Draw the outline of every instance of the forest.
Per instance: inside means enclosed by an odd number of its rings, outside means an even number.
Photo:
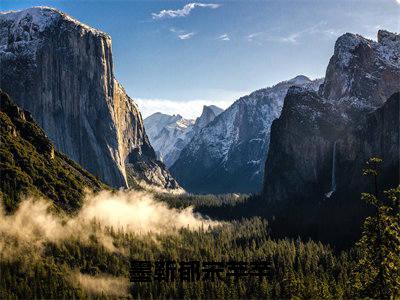
[[[217,226],[202,227],[197,230],[182,228],[171,234],[150,233],[140,235],[111,227],[105,229],[112,238],[113,251],[106,247],[94,233],[86,243],[74,238],[61,242],[46,242],[39,250],[32,247],[23,248],[17,239],[2,238],[0,242],[13,242],[13,254],[0,256],[0,298],[120,298],[153,299],[180,298],[184,299],[201,298],[268,298],[272,299],[285,298],[329,298],[342,299],[370,297],[384,299],[395,299],[400,295],[399,282],[400,213],[399,209],[400,187],[375,194],[365,193],[360,197],[371,206],[373,214],[364,220],[361,237],[353,246],[341,251],[328,244],[301,238],[271,238],[271,229],[266,219],[256,216],[220,222]],[[136,262],[150,262],[149,272],[154,275],[156,264],[162,262],[172,262],[177,263],[197,261],[202,266],[208,262],[220,262],[228,264],[232,262],[252,263],[257,262],[265,264],[264,276],[219,276],[213,280],[201,278],[186,280],[178,277],[173,280],[158,280],[153,276],[146,282],[131,282]],[[158,194],[159,201],[167,201],[171,207],[184,207],[189,203],[196,205],[201,211],[205,208],[242,205],[251,200],[236,195],[216,196],[175,196]],[[375,169],[370,165],[365,170],[365,176],[377,176]],[[379,159],[373,158],[370,164],[379,164]],[[94,229],[102,225],[93,223]]]

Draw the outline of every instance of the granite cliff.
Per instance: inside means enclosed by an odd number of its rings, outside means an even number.
[[[0,13],[0,87],[9,94],[22,108],[30,111],[35,119],[54,143],[56,148],[114,187],[127,186],[127,171],[126,164],[133,165],[141,162],[142,168],[130,176],[171,189],[177,185],[162,163],[157,162],[155,155],[144,130],[143,121],[137,106],[114,77],[111,36],[83,24],[56,9],[45,7],[35,7],[26,10]]]

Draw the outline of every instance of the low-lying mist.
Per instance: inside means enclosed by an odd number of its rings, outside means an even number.
[[[51,203],[46,200],[29,197],[21,202],[18,209],[12,214],[8,216],[0,207],[0,260],[12,261],[16,260],[25,261],[29,263],[35,259],[40,259],[46,244],[51,243],[58,244],[67,241],[78,241],[83,244],[95,241],[109,251],[125,254],[125,249],[115,246],[114,239],[111,229],[133,234],[144,237],[155,236],[161,234],[174,234],[184,227],[193,230],[202,229],[206,230],[219,224],[194,213],[191,207],[180,210],[168,207],[165,203],[156,201],[150,192],[126,191],[111,192],[107,190],[94,194],[88,192],[84,198],[82,208],[74,215],[55,213]],[[81,287],[90,292],[94,290],[94,286],[101,284],[105,291],[110,290],[113,295],[115,290],[110,287],[116,282],[121,282],[120,278],[104,277],[99,278],[78,274],[74,281],[79,283]],[[125,282],[120,284],[125,286]]]
[[[27,198],[21,202],[16,212],[11,215],[6,215],[1,209],[0,214],[0,252],[4,259],[8,252],[15,254],[16,247],[23,248],[25,242],[31,247],[40,248],[44,243],[49,242],[57,243],[69,239],[77,239],[84,243],[91,237],[95,236],[102,245],[111,251],[115,251],[112,241],[112,236],[108,234],[106,228],[111,228],[139,235],[156,234],[173,234],[183,227],[194,230],[202,228],[206,229],[213,226],[219,224],[194,213],[191,207],[180,210],[168,207],[165,203],[156,201],[149,192],[121,191],[115,192],[103,191],[95,194],[87,193],[84,199],[82,207],[78,213],[73,216],[55,214],[50,211],[51,203],[42,199]]]

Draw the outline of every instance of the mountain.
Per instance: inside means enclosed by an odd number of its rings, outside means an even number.
[[[299,86],[316,91],[323,80],[311,80],[305,76],[301,75],[290,80],[279,83],[272,87],[259,90],[239,99],[207,126],[200,131],[183,150],[179,158],[171,168],[171,172],[182,186],[190,192],[213,193],[242,192],[246,193],[257,192],[261,190],[264,171],[264,165],[269,144],[270,127],[273,120],[279,117],[287,90],[292,86]]]
[[[0,13],[0,87],[11,96],[19,106],[31,112],[34,118],[43,129],[57,148],[108,184],[115,187],[126,186],[128,176],[166,187],[173,187],[177,185],[162,163],[156,161],[155,154],[146,135],[141,116],[136,104],[126,93],[114,76],[110,36],[81,23],[56,9],[45,7],[36,7],[23,10]]]
[[[172,116],[160,113],[155,113],[148,117],[144,121],[144,125],[148,134],[149,139],[157,154],[158,159],[162,160],[166,165],[168,167],[172,166],[179,157],[182,150],[200,130],[214,120],[216,116],[220,114],[223,110],[213,105],[208,106],[204,106],[201,116],[195,120],[185,119],[179,115],[174,115]]]
[[[4,92],[0,90],[0,172],[1,176],[0,187],[0,195],[6,210],[10,211],[16,208],[20,200],[25,194],[29,194],[52,199],[56,205],[68,211],[78,208],[83,197],[85,189],[97,191],[108,187],[63,154],[54,149],[53,145],[42,130],[33,119],[30,113],[18,107]]]
[[[379,188],[383,189],[399,185],[399,135],[400,119],[399,115],[400,67],[400,36],[386,31],[379,31],[377,42],[366,39],[361,36],[347,33],[336,41],[334,53],[327,68],[325,80],[318,93],[292,87],[285,98],[281,116],[272,123],[270,147],[266,163],[263,196],[265,204],[274,203],[289,210],[295,206],[297,213],[296,219],[301,221],[304,226],[316,229],[323,222],[339,235],[354,234],[365,214],[360,198],[361,191],[371,191],[371,182],[361,175],[366,161],[374,155],[383,158],[380,174]],[[294,233],[300,226],[300,221],[291,229]],[[322,207],[331,207],[322,214]],[[333,220],[337,214],[341,216],[340,220]],[[332,210],[342,208],[336,214]]]

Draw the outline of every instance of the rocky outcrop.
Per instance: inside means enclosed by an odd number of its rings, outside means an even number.
[[[385,182],[392,183],[396,181],[391,167],[398,158],[398,130],[399,124],[398,111],[390,113],[388,107],[395,108],[396,96],[392,96],[390,102],[385,101],[395,92],[400,90],[400,40],[398,35],[384,31],[378,31],[378,42],[368,40],[358,35],[346,34],[339,38],[335,46],[335,51],[327,69],[325,81],[320,90],[318,95],[294,89],[287,95],[281,117],[272,124],[270,151],[265,166],[264,197],[265,201],[290,201],[294,199],[304,199],[313,203],[320,201],[336,192],[337,196],[344,191],[352,191],[365,188],[364,179],[360,179],[363,164],[372,155],[382,156],[387,166],[383,168],[384,177],[392,177]],[[332,161],[336,161],[335,172],[336,190],[332,192]],[[393,124],[393,129],[388,128],[388,124]],[[387,117],[382,114],[387,111]],[[336,154],[335,160],[331,157]],[[374,126],[372,120],[376,120]],[[355,193],[359,199],[359,194]]]
[[[172,116],[160,113],[155,113],[145,119],[144,124],[151,143],[155,150],[158,158],[163,161],[166,165],[168,167],[172,166],[179,157],[181,152],[194,136],[198,134],[200,130],[214,120],[216,116],[220,114],[223,110],[213,105],[208,106],[204,106],[201,116],[194,120],[186,119],[179,115],[174,115]]]
[[[263,193],[257,209],[271,219],[271,231],[285,236],[311,238],[335,244],[339,249],[349,247],[359,237],[361,225],[366,216],[371,213],[371,208],[360,199],[360,192],[375,192],[370,178],[361,175],[366,162],[372,156],[382,157],[383,161],[380,172],[378,186],[380,190],[394,187],[400,183],[399,156],[399,130],[400,126],[399,105],[399,93],[400,87],[399,36],[381,30],[378,34],[378,42],[371,41],[358,35],[346,34],[338,39],[334,52],[327,69],[325,81],[317,94],[297,88],[290,89],[285,99],[281,116],[272,123],[270,146],[265,166],[265,175]]]
[[[270,127],[273,120],[279,117],[287,90],[292,86],[298,86],[313,90],[318,90],[321,80],[312,81],[305,76],[298,76],[292,79],[278,84],[273,87],[256,91],[239,99],[207,126],[198,133],[184,149],[176,163],[172,166],[171,171],[181,185],[189,191],[204,193],[220,193],[235,192],[253,193],[261,191],[266,155],[269,145]]]
[[[346,191],[352,190],[357,192],[368,191],[373,192],[372,182],[360,176],[367,160],[371,157],[379,157],[383,159],[380,169],[378,188],[383,189],[392,188],[400,184],[400,147],[399,143],[400,133],[400,93],[398,92],[392,95],[381,107],[366,115],[364,120],[357,126],[353,128],[337,141],[337,150],[336,154],[337,158],[336,168],[337,186],[338,192],[346,193]]]
[[[30,111],[34,117],[53,142],[58,150],[63,152],[109,184],[116,187],[127,186],[126,163],[130,163],[131,153],[135,152],[134,163],[141,159],[155,162],[156,158],[147,138],[140,113],[135,103],[125,92],[114,76],[111,43],[111,38],[106,34],[85,25],[57,10],[45,7],[37,7],[21,11],[0,13],[0,87],[11,95],[20,106]],[[167,172],[162,164],[154,163],[154,174],[162,174]],[[156,181],[174,185],[170,176]],[[143,174],[132,174],[141,177],[147,177]],[[154,181],[148,177],[149,183]]]
[[[214,105],[206,106],[205,104],[203,107],[202,114],[196,120],[194,125],[195,129],[195,132],[198,133],[201,129],[205,127],[214,120],[217,116],[223,112],[223,109],[220,108]]]
[[[322,91],[323,97],[338,103],[346,112],[356,110],[356,113],[362,109],[367,111],[379,107],[394,93],[399,89],[400,43],[400,36],[380,29],[377,35],[377,42],[369,40],[359,35],[347,33],[340,37],[336,42],[334,53],[327,68],[325,80]]]
[[[18,107],[8,95],[0,90],[0,172],[1,176],[0,187],[0,197],[6,210],[11,211],[17,208],[20,200],[28,195],[51,199],[55,205],[68,211],[78,209],[81,205],[86,190],[98,191],[109,188],[77,164],[62,154],[55,150],[53,145],[44,132],[36,123],[29,112]]]

